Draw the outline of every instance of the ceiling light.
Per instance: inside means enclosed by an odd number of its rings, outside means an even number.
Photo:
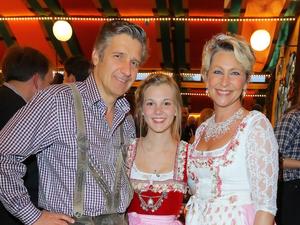
[[[54,36],[59,40],[62,41],[67,41],[71,38],[72,34],[72,28],[70,24],[67,21],[63,20],[59,20],[55,22],[52,28]]]
[[[268,31],[263,29],[258,29],[260,30],[257,30],[251,35],[250,42],[253,49],[257,51],[262,51],[264,50],[269,46],[271,38],[269,33]]]

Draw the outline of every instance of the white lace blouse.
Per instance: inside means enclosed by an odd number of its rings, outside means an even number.
[[[207,201],[224,203],[224,199],[228,199],[231,201],[233,196],[241,199],[242,204],[254,204],[256,211],[260,210],[268,212],[275,215],[276,211],[277,180],[278,178],[278,145],[274,135],[273,129],[267,118],[261,113],[257,111],[251,111],[243,120],[240,125],[235,136],[226,145],[221,148],[211,151],[204,152],[195,150],[207,123],[203,123],[197,130],[195,139],[188,160],[188,181],[192,194],[197,199],[195,203],[200,204]]]

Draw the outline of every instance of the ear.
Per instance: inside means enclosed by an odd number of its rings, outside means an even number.
[[[40,78],[38,74],[36,73],[35,73],[32,78],[34,88],[37,90],[39,90],[39,80]]]
[[[247,80],[246,80],[244,85],[243,88],[245,90],[247,90],[248,83],[250,82],[251,76],[249,76]]]
[[[71,73],[69,76],[69,81],[72,82],[76,82],[76,80],[75,76]]]
[[[207,83],[207,78],[208,80],[207,76],[207,72],[206,74],[202,74],[201,76],[204,82]]]
[[[92,53],[92,61],[94,66],[96,66],[99,62],[99,56],[96,50],[94,49]]]

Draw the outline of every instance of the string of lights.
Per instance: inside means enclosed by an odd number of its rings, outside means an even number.
[[[182,92],[181,95],[184,96],[208,96],[208,94],[206,93],[202,93],[198,92],[200,93],[190,92]],[[264,94],[247,94],[244,97],[260,98],[264,98],[267,96]]]
[[[59,16],[61,17],[53,16],[8,16],[6,17],[0,17],[0,21],[31,21],[35,20],[38,21],[49,20],[53,21],[57,20],[78,21],[109,21],[117,19],[121,19],[131,21],[142,21],[146,22],[167,21],[172,21],[195,22],[261,22],[282,21],[291,22],[297,19],[294,17],[245,17],[241,18],[235,17],[204,17],[200,16],[196,17],[195,16],[191,17],[101,17],[95,16],[91,17],[81,16]]]

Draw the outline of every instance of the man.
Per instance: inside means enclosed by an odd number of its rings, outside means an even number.
[[[189,115],[189,111],[188,107],[184,106],[186,107],[182,107],[182,117],[181,134],[181,140],[185,140],[183,141],[189,142],[192,137],[193,137],[194,133],[193,128],[189,125],[188,121]]]
[[[283,115],[280,121],[276,125],[274,129],[275,135],[277,139],[279,147],[279,153],[281,156],[281,164],[283,171],[283,181],[279,182],[278,197],[278,212],[276,217],[278,225],[298,225],[300,220],[299,208],[300,196],[300,105],[298,104],[294,109]]]
[[[122,218],[125,211],[130,202],[132,193],[126,173],[120,173],[120,179],[116,179],[116,172],[120,171],[116,165],[125,166],[119,163],[120,148],[123,139],[127,143],[130,137],[135,137],[135,129],[133,119],[129,115],[129,104],[122,96],[130,87],[135,79],[140,65],[146,60],[147,52],[146,33],[139,27],[129,22],[119,20],[105,23],[95,42],[92,55],[93,69],[92,75],[83,82],[76,83],[82,101],[74,100],[71,88],[67,85],[56,85],[41,92],[18,113],[12,119],[0,133],[0,197],[6,208],[26,224],[66,224],[70,223],[81,224],[95,224],[95,222],[104,218]],[[32,205],[24,187],[19,181],[25,169],[21,161],[32,154],[37,154],[39,163],[40,177],[39,206],[45,210],[41,211]],[[82,124],[82,111],[73,105],[82,103],[84,124]],[[114,193],[118,191],[120,202],[110,198]],[[83,168],[87,171],[80,176],[76,173]],[[12,137],[21,136],[23,137],[14,142]],[[83,163],[82,155],[86,156],[88,163]],[[125,224],[124,220],[121,222],[104,224]],[[108,203],[113,201],[115,208]],[[101,188],[106,185],[110,190]],[[86,133],[81,136],[80,130]],[[87,145],[88,149],[81,149]],[[80,112],[75,114],[75,110]]]
[[[69,58],[64,62],[64,83],[70,83],[78,81],[83,81],[88,77],[90,70],[91,66],[89,61],[83,57],[79,56],[73,56]]]
[[[36,92],[48,86],[52,78],[52,75],[49,71],[49,61],[44,55],[37,50],[29,47],[23,47],[16,46],[9,48],[4,57],[2,63],[2,71],[5,83],[0,88],[0,129],[2,129],[11,117],[23,106],[31,99]],[[27,171],[24,177],[24,183],[28,190],[31,199],[35,206],[38,206],[38,170],[35,156],[31,156],[23,162],[27,167]],[[0,219],[1,223],[6,225],[23,224],[9,213],[1,203],[0,205]],[[17,139],[21,137],[13,137]]]

